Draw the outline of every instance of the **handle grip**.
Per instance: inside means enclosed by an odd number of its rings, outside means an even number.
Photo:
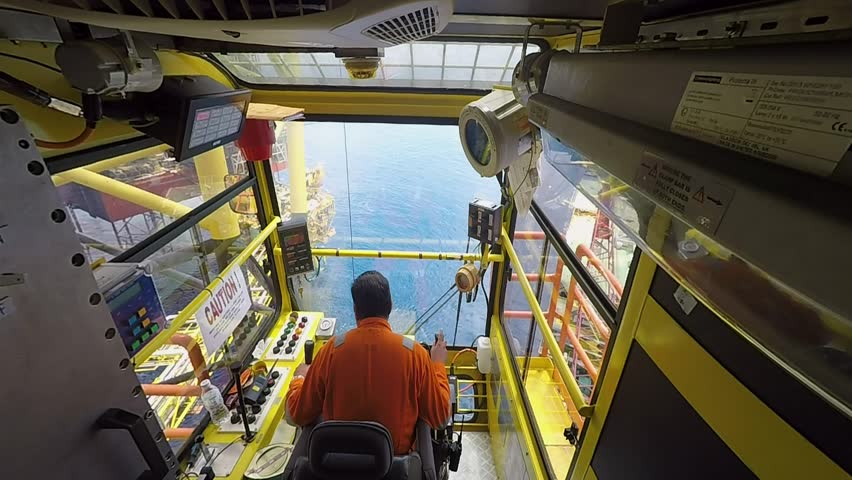
[[[138,476],[137,480],[163,480],[169,473],[169,469],[154,439],[140,416],[128,411],[116,408],[109,408],[97,421],[97,425],[100,429],[109,430],[119,429],[128,431],[136,446],[149,468]]]
[[[305,349],[305,364],[309,366],[312,362],[314,350],[314,340],[306,340],[304,347]]]

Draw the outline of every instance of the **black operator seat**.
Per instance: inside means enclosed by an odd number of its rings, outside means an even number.
[[[327,421],[317,424],[310,433],[307,450],[307,455],[296,459],[291,480],[329,480],[340,479],[363,480],[427,480],[436,478],[431,441],[428,437],[422,442],[417,442],[419,446],[426,445],[428,451],[415,451],[403,456],[394,456],[391,436],[387,429],[379,423],[373,422],[339,421]],[[425,430],[425,434],[429,436],[429,428],[422,422],[418,422],[418,440],[422,437],[419,432]],[[421,457],[421,453],[427,459],[425,471]]]

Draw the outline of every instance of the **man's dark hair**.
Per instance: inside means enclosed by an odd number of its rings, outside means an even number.
[[[388,318],[392,309],[392,302],[389,284],[386,278],[380,273],[376,271],[366,271],[357,277],[353,283],[351,289],[351,294],[353,299],[355,316],[357,321],[365,318],[372,317]]]

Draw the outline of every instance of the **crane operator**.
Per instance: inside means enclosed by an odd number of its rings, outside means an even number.
[[[415,437],[415,425],[419,417],[434,429],[441,428],[449,419],[450,411],[448,378],[445,369],[447,350],[442,332],[438,334],[430,353],[418,343],[392,331],[388,321],[392,306],[390,289],[387,279],[377,271],[363,272],[353,283],[351,289],[357,327],[342,335],[332,338],[318,353],[309,368],[303,364],[297,367],[286,398],[286,412],[289,423],[301,426],[309,425],[322,416],[322,420],[375,421],[387,428],[392,438],[395,456],[408,454],[412,449]]]

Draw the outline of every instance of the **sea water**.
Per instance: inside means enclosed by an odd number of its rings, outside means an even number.
[[[322,166],[325,172],[323,188],[335,197],[336,213],[332,224],[337,233],[320,247],[348,249],[397,250],[432,252],[462,252],[478,244],[472,240],[468,248],[467,225],[468,203],[477,198],[499,202],[499,187],[495,178],[481,178],[470,166],[460,144],[457,126],[356,123],[309,122],[305,124],[306,168]],[[394,305],[391,322],[395,330],[404,331],[426,312],[451,286],[460,262],[387,259],[360,259],[328,257],[323,259],[317,276],[309,275],[295,282],[296,299],[303,310],[316,310],[338,319],[337,332],[355,327],[350,289],[354,277],[367,270],[377,270],[389,279]],[[486,302],[482,290],[471,304],[464,297],[459,308],[457,293],[416,333],[418,341],[431,341],[434,332],[443,330],[449,342],[468,346],[476,336],[485,332]],[[277,180],[287,182],[286,169]],[[458,310],[458,333],[454,335]]]

